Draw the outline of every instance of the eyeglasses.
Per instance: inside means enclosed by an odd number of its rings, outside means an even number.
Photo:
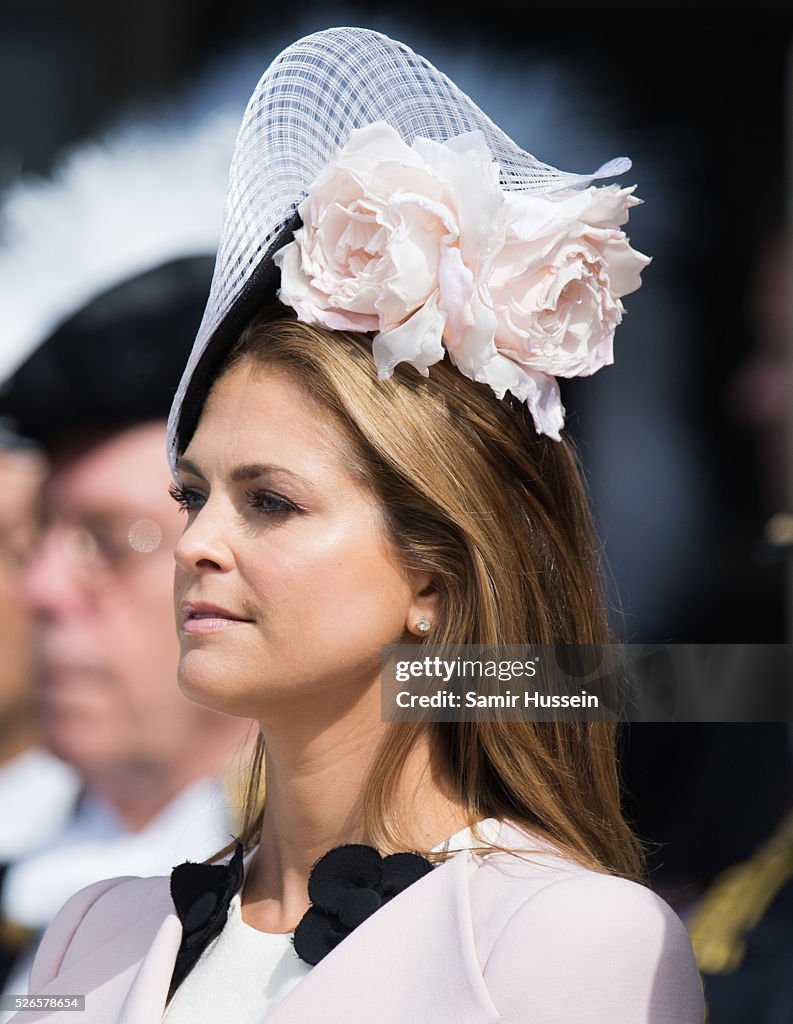
[[[54,517],[43,523],[37,542],[33,547],[33,557],[49,548],[67,561],[70,569],[82,577],[84,582],[101,582],[108,576],[121,576],[143,563],[162,548],[163,532],[161,526],[153,519],[141,518],[131,521],[102,516],[82,522],[58,517]]]

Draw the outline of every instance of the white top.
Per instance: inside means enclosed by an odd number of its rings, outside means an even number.
[[[210,943],[174,995],[162,1019],[163,1024],[215,1024],[219,1021],[232,1021],[236,1024],[260,1024],[275,1007],[311,970],[311,966],[298,957],[292,945],[293,933],[281,934],[264,933],[244,922],[241,913],[241,892],[237,892],[230,905],[228,921],[217,938]],[[470,828],[461,830],[435,848],[433,852],[452,852],[496,841],[500,824],[496,819],[487,819],[477,825],[477,837]],[[246,857],[244,866],[246,875],[253,853]]]
[[[45,750],[33,747],[26,750],[0,766],[0,863],[14,861],[47,843],[59,833],[73,812],[80,786],[78,776],[72,768]]]
[[[85,793],[72,817],[48,843],[12,865],[4,876],[0,906],[3,915],[17,924],[34,929],[44,929],[71,895],[89,884],[112,875],[144,875],[167,874],[177,864],[187,859],[200,860],[210,856],[228,843],[233,827],[229,805],[221,783],[211,778],[203,778],[189,785],[174,797],[140,830],[133,832],[107,802]]]

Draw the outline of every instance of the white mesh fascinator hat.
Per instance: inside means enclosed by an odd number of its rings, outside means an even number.
[[[259,308],[278,298],[303,320],[335,329],[371,331],[379,377],[389,377],[397,363],[409,362],[422,374],[446,355],[468,377],[489,384],[500,398],[508,391],[528,404],[538,431],[558,439],[564,416],[555,377],[585,375],[612,361],[611,342],[623,310],[619,297],[636,289],[647,258],[631,249],[620,226],[638,201],[630,188],[592,186],[592,180],[619,175],[632,165],[620,157],[585,175],[558,171],[517,146],[447,77],[405,45],[376,32],[358,28],[333,28],[307,36],[286,48],[265,72],[247,106],[232,163],[224,223],[208,305],[171,411],[167,436],[171,466],[190,441],[207,393],[228,350]]]

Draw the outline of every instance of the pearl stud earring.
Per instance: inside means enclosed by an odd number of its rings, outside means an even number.
[[[431,624],[423,615],[415,624],[415,628],[416,628],[423,633],[427,633],[431,629]]]

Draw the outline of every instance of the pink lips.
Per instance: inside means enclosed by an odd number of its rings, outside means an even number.
[[[183,618],[182,631],[191,634],[203,634],[217,632],[251,622],[252,620],[242,618],[220,607],[204,602],[182,602],[181,609]]]

